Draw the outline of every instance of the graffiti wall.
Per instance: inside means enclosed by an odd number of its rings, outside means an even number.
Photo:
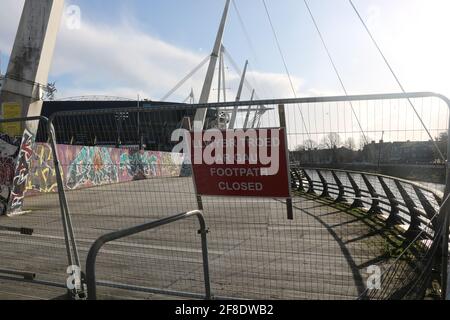
[[[9,201],[15,173],[15,168],[16,160],[19,150],[20,140],[11,138],[7,135],[3,134],[0,134],[0,214],[4,214],[6,210]]]
[[[67,190],[74,190],[111,184],[128,182],[156,177],[180,177],[182,165],[184,159],[183,155],[170,153],[147,151],[138,151],[125,148],[87,147],[80,146],[58,145],[58,156],[62,170],[64,183]],[[56,176],[51,149],[48,144],[36,144],[36,151],[31,160],[29,179],[27,183],[27,190],[31,193],[57,192]]]
[[[66,188],[70,190],[105,185],[119,182],[117,163],[114,159],[119,150],[97,147],[67,146],[58,146],[58,155],[64,174]]]
[[[54,166],[53,155],[52,150],[49,144],[45,144],[37,143],[31,159],[30,170],[26,189],[29,191],[42,193],[53,192],[57,191],[56,175],[56,171]]]
[[[17,164],[15,169],[14,176],[10,198],[10,210],[14,213],[21,210],[23,203],[26,191],[26,183],[29,177],[30,169],[31,159],[33,155],[33,149],[34,139],[32,133],[27,130],[25,130],[23,135],[17,160]]]

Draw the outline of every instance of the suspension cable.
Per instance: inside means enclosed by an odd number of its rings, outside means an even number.
[[[328,57],[331,63],[336,75],[345,94],[348,98],[348,92],[341,76],[333,58],[321,32],[317,22],[307,1],[308,0],[304,0],[305,5],[308,11],[310,16],[319,36]],[[368,146],[369,142],[361,124],[361,123],[356,113],[352,102],[350,100],[350,104],[352,112],[356,120],[361,131],[366,144]]]
[[[208,56],[196,67],[185,77],[172,89],[162,98],[161,99],[162,102],[166,101],[169,97],[177,91],[181,86],[185,84],[187,80],[188,80],[208,62],[210,58],[210,56]]]
[[[257,68],[257,69],[261,69],[260,66],[259,62],[260,60],[253,44],[252,38],[250,36],[247,28],[235,0],[232,0],[233,6],[237,14],[238,20],[240,24],[242,30],[246,39],[247,44],[250,50],[254,63]],[[273,92],[270,87],[268,89],[264,83],[259,84],[258,88],[255,80],[254,83],[255,89],[260,92],[266,92],[270,96],[274,96]],[[251,77],[251,72],[250,71],[247,75]],[[239,69],[239,75],[243,73]],[[261,89],[261,86],[263,90],[259,90]]]
[[[223,47],[223,52],[228,59],[231,65],[235,71],[238,75],[242,75],[242,71],[234,60],[230,53],[228,52],[224,46]],[[248,90],[252,91],[252,99],[250,100],[258,100],[260,99],[256,92],[256,91],[252,86],[250,82],[245,78],[244,83]],[[261,105],[260,104],[255,112],[255,116],[256,118],[257,114],[263,112],[263,113],[268,109]],[[257,119],[255,118],[254,118],[252,122],[252,128],[254,128]],[[261,117],[259,117],[258,122],[258,128],[260,127],[261,119]],[[250,63],[247,68],[250,69]],[[248,111],[248,115],[249,113],[251,111]]]
[[[255,59],[255,62],[258,62],[256,51],[254,48],[253,43],[245,25],[244,20],[243,20],[239,10],[235,2],[235,0],[232,0],[232,3],[235,10],[237,14],[238,20],[240,24],[242,29],[248,45]]]
[[[386,57],[374,37],[372,33],[365,22],[360,13],[354,4],[352,0],[349,0],[349,2],[368,34],[384,61],[403,93],[407,93],[403,86]],[[431,133],[425,124],[410,98],[407,98],[408,101],[415,113],[429,137],[432,142],[433,142],[434,146],[439,154],[440,157],[445,163],[446,159],[437,144]]]
[[[296,90],[295,89],[288,66],[282,49],[279,40],[274,26],[266,3],[265,0],[262,0],[269,23],[272,30],[273,35],[279,52],[284,65],[285,70],[289,80],[291,88],[293,92],[294,97],[297,98]],[[311,136],[306,125],[305,119],[302,111],[300,107],[299,110],[305,130],[308,137],[311,141]]]

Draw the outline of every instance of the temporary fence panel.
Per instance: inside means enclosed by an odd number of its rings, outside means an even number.
[[[211,292],[215,298],[274,299],[380,299],[416,298],[432,294],[443,275],[431,273],[446,262],[436,259],[442,252],[444,211],[440,211],[447,174],[445,165],[448,139],[449,107],[444,97],[426,93],[293,99],[198,105],[178,105],[147,108],[119,109],[58,113],[53,118],[64,184],[82,266],[92,244],[102,235],[169,217],[174,214],[202,208],[209,231],[208,240]],[[276,128],[285,123],[290,160],[293,221],[286,216],[287,199],[207,196],[197,197],[191,169],[184,156],[172,151],[179,141],[170,141],[175,130],[188,127],[196,109],[207,107],[208,111],[205,128],[227,129],[227,115],[237,110],[235,129]],[[100,251],[97,263],[98,298],[113,297],[158,298],[167,295],[187,292],[199,297],[204,294],[203,262],[196,221],[187,220],[111,242]],[[57,217],[58,207],[50,199],[56,195],[44,193],[36,197],[25,198],[25,208],[45,209],[45,217]],[[285,107],[285,119],[280,119],[280,105]],[[31,221],[35,215],[24,215],[24,222]]]
[[[2,292],[11,294],[7,298],[15,299],[28,298],[52,298],[65,295],[67,291],[68,267],[77,264],[73,256],[68,234],[72,235],[67,226],[64,204],[64,195],[58,192],[58,171],[55,166],[55,152],[48,129],[48,120],[43,117],[0,120],[2,129],[1,140],[1,156],[2,172],[1,191],[2,211],[0,217],[0,277]],[[23,132],[22,136],[11,136],[10,127],[18,128],[17,133]],[[35,288],[32,292],[29,287]],[[36,137],[38,131],[40,136]]]

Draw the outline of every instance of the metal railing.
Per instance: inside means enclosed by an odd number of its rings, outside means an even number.
[[[352,229],[362,227],[345,224],[347,215],[322,218],[322,209],[305,204],[296,206],[309,211],[309,215],[303,215],[296,209],[293,222],[286,222],[283,204],[273,203],[271,199],[255,202],[250,199],[227,198],[205,199],[204,210],[208,215],[209,226],[214,232],[210,239],[215,262],[211,266],[215,278],[212,285],[218,295],[246,298],[357,298],[364,290],[364,265],[372,260],[379,252],[371,252],[363,246],[364,241],[352,246],[352,258],[348,258],[345,240],[353,236]],[[51,121],[57,129],[57,143],[100,147],[139,145],[141,149],[170,151],[175,143],[170,141],[170,132],[181,127],[182,119],[194,116],[196,109],[206,108],[212,121],[219,113],[239,109],[247,111],[237,115],[235,128],[246,128],[244,116],[248,111],[265,106],[266,113],[258,116],[255,127],[268,128],[280,126],[278,107],[283,104],[286,109],[286,128],[290,152],[313,140],[319,150],[323,139],[332,133],[364,143],[368,157],[383,161],[378,151],[371,153],[370,142],[381,137],[390,142],[430,141],[423,127],[405,100],[412,99],[430,132],[435,136],[448,131],[448,111],[450,103],[446,97],[433,93],[383,94],[247,101],[194,105],[166,104],[149,108],[127,108],[81,111],[63,111],[52,115]],[[146,214],[142,209],[154,203],[162,208],[183,212],[195,206],[195,189],[186,178],[183,189],[177,181],[163,180],[129,184],[121,188],[108,185],[109,180],[99,181],[109,175],[128,174],[127,167],[150,167],[146,160],[135,156],[137,164],[116,157],[104,158],[104,165],[97,176],[94,170],[96,158],[83,158],[83,165],[78,165],[69,158],[65,164],[67,174],[77,173],[77,168],[90,173],[83,177],[74,174],[74,178],[98,187],[97,192],[111,199],[120,197],[128,203],[111,209],[106,213],[94,204],[99,194],[83,192],[83,203],[76,202],[81,192],[73,191],[75,226],[89,239],[95,230],[124,228],[133,219],[146,219],[150,217],[123,214],[124,209]],[[371,213],[382,212],[386,214],[394,212],[388,222],[405,224],[408,229],[404,233],[411,240],[418,234],[428,239],[434,239],[436,227],[426,228],[427,222],[442,223],[432,215],[439,210],[434,195],[421,188],[416,189],[426,196],[418,198],[414,186],[398,179],[387,181],[387,190],[396,190],[392,196],[386,194],[379,179],[376,186],[368,187],[361,176],[359,181],[345,181],[345,186],[338,186],[332,178],[323,190],[319,176],[313,187],[325,195],[334,193],[353,201],[355,207],[368,206]],[[198,289],[200,275],[187,276],[183,268],[172,266],[173,270],[169,283],[179,284],[178,279],[187,279],[191,282],[178,287],[190,290]],[[117,278],[129,277],[138,283],[137,275],[146,271],[140,266],[130,266],[125,274],[119,274]],[[175,261],[184,261],[183,267],[191,265],[182,252],[172,249],[165,253]],[[173,230],[163,237],[175,246],[184,230]],[[333,225],[341,226],[339,230],[343,239],[334,236]],[[82,219],[86,210],[93,213],[89,220]],[[151,278],[143,278],[139,283],[153,283]],[[416,195],[412,199],[408,199],[409,191]],[[250,117],[256,118],[257,111],[252,111]],[[276,262],[270,261],[274,254],[278,257]],[[112,220],[100,219],[105,214]],[[173,166],[166,162],[161,168]],[[147,174],[149,179],[158,175]],[[113,259],[114,254],[104,253]],[[372,176],[367,176],[373,186]]]
[[[249,101],[196,105],[164,105],[147,108],[127,108],[81,111],[63,111],[52,115],[50,122],[57,130],[50,138],[60,146],[61,173],[64,177],[59,198],[63,222],[70,232],[72,225],[64,191],[65,187],[79,241],[82,262],[92,243],[106,230],[123,230],[128,227],[163,218],[158,212],[184,212],[196,206],[195,189],[188,178],[165,179],[179,172],[178,164],[153,154],[153,150],[171,151],[170,133],[179,127],[184,117],[192,117],[198,108],[207,108],[212,116],[235,107],[246,109],[236,119],[236,128],[244,127],[246,110],[257,110],[264,105],[267,111],[250,122],[267,128],[279,126],[278,105],[286,106],[288,147],[292,151],[312,140],[318,144],[330,133],[338,134],[343,138],[361,139],[361,134],[394,142],[410,140],[428,142],[429,138],[408,105],[402,106],[407,99],[413,99],[428,128],[434,136],[448,131],[447,115],[449,100],[444,96],[432,93],[408,93]],[[354,229],[362,232],[355,239],[370,231],[348,223],[349,215],[327,215],[325,210],[313,201],[331,196],[342,201],[346,198],[354,208],[363,207],[362,216],[367,217],[384,214],[393,231],[398,224],[405,224],[406,230],[397,232],[408,238],[399,257],[405,257],[411,249],[421,249],[413,267],[422,271],[416,275],[395,258],[384,281],[396,280],[395,275],[404,275],[421,283],[431,267],[424,261],[442,256],[442,270],[446,270],[448,254],[439,255],[438,243],[448,241],[448,223],[439,212],[442,195],[409,181],[379,175],[333,170],[341,183],[337,183],[329,169],[320,169],[321,176],[305,169],[308,175],[297,172],[301,179],[293,179],[293,189],[299,189],[302,182],[305,191],[296,206],[293,221],[286,221],[285,205],[272,199],[214,198],[204,200],[205,213],[208,217],[208,227],[213,231],[209,237],[211,261],[212,289],[219,296],[260,299],[321,299],[356,298],[364,292],[363,267],[380,253],[369,252],[364,241],[353,241]],[[187,297],[199,298],[204,296],[186,292],[203,291],[200,260],[192,256],[198,244],[189,227],[184,224],[163,230],[159,229],[152,239],[131,237],[103,255],[109,260],[100,267],[101,259],[97,262],[98,270],[116,270],[118,265],[124,266],[123,273],[114,275],[115,282],[96,281],[96,285],[158,294],[163,292],[149,287],[158,280],[156,287],[175,289],[167,294],[185,292]],[[57,216],[59,208],[52,208],[43,196],[32,200],[36,208],[42,208],[48,218]],[[39,242],[50,247],[50,239],[58,239],[58,230],[49,230]],[[374,297],[403,297],[393,294],[393,287],[385,286],[391,292],[381,292]],[[308,200],[307,191],[318,192],[323,196]],[[48,132],[40,132],[37,136],[43,142],[48,141]],[[33,223],[33,215],[23,217],[24,226]],[[75,241],[66,234],[63,239],[67,239],[65,248]],[[154,274],[145,273],[151,260]],[[133,257],[140,257],[141,263],[135,265]],[[46,269],[56,268],[54,263],[47,263]],[[140,146],[136,152],[128,146]],[[326,205],[331,207],[335,199],[331,199]],[[131,279],[133,285],[121,285]],[[159,279],[159,275],[167,275],[167,279]],[[379,152],[372,157],[379,161]],[[146,149],[145,157],[138,153]],[[7,241],[17,241],[9,235]],[[251,111],[254,119],[258,112]],[[87,188],[74,188],[79,185]],[[445,284],[445,271],[442,275]]]
[[[440,272],[442,276],[442,299],[450,300],[450,283],[448,280],[449,273],[450,273],[448,261],[449,259],[449,228],[448,228],[450,216],[450,195],[448,195],[441,206],[441,211],[444,216],[444,219],[442,231],[442,260],[443,262],[441,266]]]
[[[97,300],[97,285],[95,267],[97,256],[103,246],[110,242],[124,238],[157,228],[166,225],[195,216],[196,216],[199,222],[200,228],[198,232],[201,236],[205,294],[204,299],[211,300],[211,291],[208,258],[207,235],[208,232],[202,212],[197,210],[180,214],[149,223],[110,233],[102,236],[96,240],[89,251],[86,262],[86,278],[88,290],[88,300]],[[139,288],[135,286],[131,286],[120,284],[115,284],[100,282],[100,284],[117,288],[122,288],[146,292],[184,297],[191,297],[200,298],[190,293],[185,293],[160,289],[144,288]]]
[[[81,268],[76,241],[73,230],[70,213],[64,188],[62,175],[58,157],[54,126],[46,117],[41,116],[7,119],[0,119],[0,124],[11,123],[21,123],[26,129],[30,123],[36,127],[33,131],[41,130],[46,132],[48,145],[51,150],[52,165],[55,171],[56,183],[59,202],[61,220],[68,266],[77,266]],[[18,176],[13,177],[19,181],[13,181],[13,188],[18,188],[21,194],[20,196],[15,195],[12,189],[10,197],[11,198],[15,196],[20,199],[15,206],[14,210],[21,212],[25,196],[27,191],[25,185],[30,175],[29,171],[30,167],[31,158],[35,155],[36,151],[34,147],[36,138],[35,133],[30,132],[30,144],[29,146],[23,137],[18,149],[18,153],[15,170],[19,170],[21,166],[23,171],[19,180]],[[31,273],[12,270],[0,270],[1,277],[5,279],[28,282],[61,288],[66,286],[57,282],[52,279],[51,281],[43,280],[38,278],[39,274],[35,274],[36,270],[32,270]],[[4,226],[0,226],[0,230],[8,232],[18,233],[32,238],[36,230],[26,227]],[[9,200],[6,213],[13,216],[12,199]],[[84,293],[75,291],[70,293],[74,297]],[[26,159],[21,159],[22,153],[27,155]],[[61,274],[65,274],[66,269],[61,269]],[[24,259],[26,261],[27,257],[17,258],[17,260]],[[44,225],[45,221],[38,221]],[[10,275],[15,276],[21,277],[10,277]]]
[[[366,298],[405,298],[414,291],[414,298],[420,297],[430,286],[430,277],[432,268],[442,264],[445,271],[447,263],[445,258],[447,246],[441,247],[445,239],[445,220],[447,216],[447,212],[441,208],[443,201],[442,196],[439,192],[410,181],[393,177],[373,173],[319,168],[305,168],[292,166],[291,171],[293,189],[302,194],[311,195],[330,200],[335,204],[341,204],[346,203],[350,209],[362,209],[363,214],[367,216],[383,216],[382,221],[388,229],[392,229],[395,233],[406,239],[399,256],[386,270],[383,275],[395,269],[400,257],[406,256],[413,245],[417,245],[414,259],[409,260],[415,273],[414,278],[408,279],[409,274],[403,275],[411,270],[397,270],[395,275],[389,273],[388,277],[404,277],[402,285],[404,296],[393,296],[400,287],[392,288],[389,283],[384,283],[384,289],[368,293],[368,289],[364,293]],[[441,290],[445,291],[447,286],[445,273],[442,273],[440,281]],[[420,282],[420,287],[412,288]],[[444,259],[438,259],[441,253]]]

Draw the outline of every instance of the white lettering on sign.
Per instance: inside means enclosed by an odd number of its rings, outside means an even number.
[[[260,169],[258,168],[211,168],[210,171],[212,177],[216,176],[221,177],[233,177],[237,176],[244,177],[256,177],[260,176]]]
[[[260,183],[244,182],[232,182],[234,183],[226,182],[220,182],[219,181],[218,186],[221,191],[262,191],[264,186]]]
[[[273,176],[277,175],[280,168],[279,150],[281,143],[279,130],[275,129],[265,129],[231,130],[221,131],[218,129],[211,129],[204,131],[193,131],[193,140],[190,132],[184,129],[176,129],[172,135],[172,142],[179,142],[173,149],[173,153],[182,153],[186,154],[188,159],[193,159],[193,165],[224,165],[257,165],[268,166],[265,170],[265,176]],[[192,145],[194,154],[192,158]]]
[[[290,197],[287,143],[285,128],[269,129],[229,130],[223,130],[213,129],[202,131],[197,130],[192,132],[181,129],[176,131],[172,136],[172,141],[179,143],[173,150],[174,153],[185,153],[192,166],[197,195],[226,196],[238,196],[284,198]]]

